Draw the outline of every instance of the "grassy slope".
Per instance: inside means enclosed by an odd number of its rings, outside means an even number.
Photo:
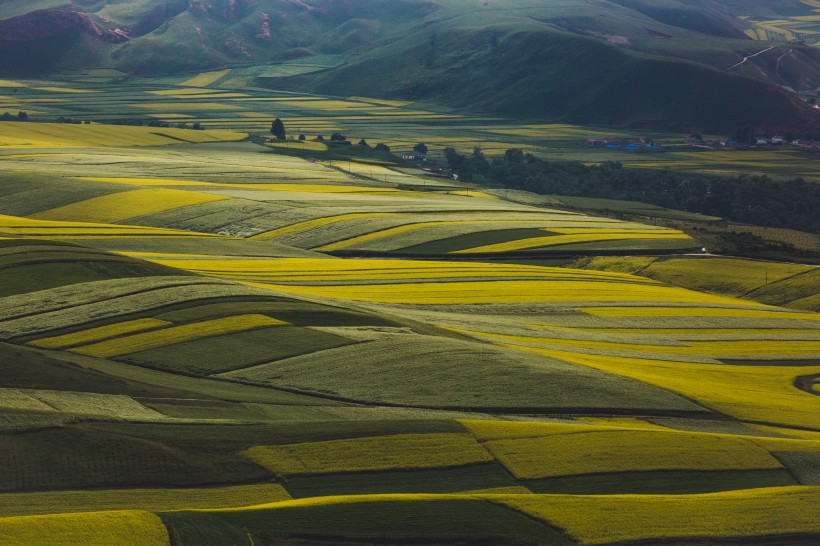
[[[320,76],[315,88],[321,91],[354,94],[362,91],[359,81],[369,81],[369,93],[384,96],[433,100],[460,108],[475,109],[516,117],[537,117],[600,125],[640,123],[671,127],[694,126],[707,130],[728,130],[744,119],[759,125],[795,124],[801,122],[796,110],[787,97],[759,83],[689,62],[678,62],[617,49],[592,38],[578,36],[543,28],[518,31],[468,28],[442,31],[434,60],[430,61],[430,47],[427,43],[384,51],[377,50],[361,61]],[[492,45],[500,32],[503,36],[496,47]]]
[[[691,289],[734,296],[768,304],[820,312],[817,299],[811,297],[817,294],[817,287],[820,282],[820,270],[816,267],[744,259],[702,256],[655,258],[606,257],[581,259],[573,266],[600,270],[628,272]]]
[[[23,67],[41,71],[106,64],[106,52],[112,52],[115,67],[136,74],[175,74],[210,70],[232,63],[257,64],[323,54],[345,54],[350,62],[347,66],[295,79],[289,85],[302,88],[307,81],[312,88],[333,94],[404,97],[511,116],[550,118],[604,124],[647,123],[729,130],[746,123],[764,126],[809,124],[784,94],[751,78],[736,76],[723,71],[757,47],[740,32],[745,23],[705,6],[689,6],[669,0],[660,5],[634,1],[585,3],[583,9],[562,3],[537,5],[522,1],[508,2],[503,8],[471,0],[452,0],[435,4],[411,0],[386,4],[369,0],[341,3],[313,0],[314,10],[301,2],[217,5],[161,14],[169,18],[147,34],[136,34],[125,44],[107,44],[99,54],[81,31],[69,30],[52,37],[26,42],[31,60]],[[808,85],[820,78],[819,55],[811,48],[803,48],[777,71],[774,56],[747,73],[776,84]],[[135,7],[118,6],[98,14],[128,23],[149,17],[150,4],[142,3]],[[21,52],[7,58],[26,58],[26,48],[16,43]],[[273,79],[269,84],[280,88],[289,80]],[[69,53],[57,57],[44,54],[55,49]],[[667,38],[653,38],[648,29]],[[787,76],[802,72],[802,79]]]

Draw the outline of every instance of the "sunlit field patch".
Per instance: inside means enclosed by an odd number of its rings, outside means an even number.
[[[579,309],[591,315],[602,317],[731,317],[763,318],[809,320],[814,321],[820,320],[820,313],[802,313],[780,308],[760,309],[739,309],[720,307],[686,307],[657,305],[649,307],[641,306],[633,306],[611,307],[607,306],[593,307],[579,307]],[[735,300],[739,302],[743,300]]]
[[[114,511],[77,514],[72,513],[42,516],[28,516],[0,518],[0,542],[9,546],[27,546],[33,544],[81,544],[99,546],[128,546],[137,543],[147,546],[167,546],[169,542],[168,534],[162,520],[153,513],[133,511]]]
[[[139,238],[158,237],[218,237],[210,234],[142,226],[120,225],[105,223],[61,221],[55,220],[42,220],[30,218],[0,215],[0,232],[21,236],[33,237],[54,240],[90,239],[114,237],[135,237]]]
[[[399,469],[432,468],[473,464],[493,461],[492,457],[468,434],[429,433],[425,434],[409,434],[273,446],[259,446],[250,448],[246,453],[252,460],[280,474],[290,475]]]
[[[491,499],[560,527],[584,544],[602,544],[614,541],[652,540],[667,540],[678,537],[718,536],[723,537],[748,537],[756,535],[778,536],[793,533],[817,533],[820,529],[814,514],[814,508],[820,500],[820,487],[790,487],[757,489],[693,495],[614,495],[592,496],[526,495],[510,497],[499,496]]]
[[[242,107],[236,105],[213,102],[185,102],[179,101],[166,103],[158,102],[136,103],[130,105],[130,106],[147,110],[160,111],[222,111],[237,110]]]
[[[196,131],[183,129],[101,125],[81,125],[65,124],[0,122],[0,148],[30,148],[51,149],[108,147],[121,146],[161,146],[183,142],[214,142],[235,141],[247,138],[244,133],[221,131]]]
[[[218,71],[206,72],[179,83],[178,86],[197,87],[206,87],[214,83],[228,75],[232,71],[229,69]]]
[[[75,513],[105,510],[149,510],[158,511],[188,509],[224,508],[288,500],[290,497],[283,487],[277,484],[257,484],[207,488],[152,488],[79,491],[55,491],[26,493],[0,494],[0,517],[32,515],[67,512]]]
[[[78,89],[66,87],[48,86],[42,87],[35,87],[31,89],[40,91],[44,91],[60,93],[79,94],[94,93],[98,93],[99,91],[83,89]]]
[[[30,345],[46,349],[62,349],[68,347],[96,342],[113,337],[166,327],[174,325],[166,321],[149,318],[143,319],[137,319],[89,329],[78,332],[40,339],[27,343]]]
[[[41,220],[80,221],[97,222],[101,223],[122,221],[126,219],[172,209],[226,199],[228,197],[216,195],[168,189],[146,189],[121,192],[89,199],[31,215],[30,218]]]
[[[754,365],[731,365],[677,362],[648,358],[633,358],[605,355],[580,354],[576,352],[523,346],[517,348],[556,358],[645,382],[681,394],[706,406],[735,417],[751,421],[774,422],[806,427],[818,427],[816,396],[802,391],[794,386],[795,377],[820,372],[820,366]],[[766,405],[760,405],[760,396],[765,397]]]
[[[514,241],[470,248],[458,251],[455,253],[491,253],[519,251],[579,243],[610,241],[641,240],[672,240],[693,241],[688,235],[672,230],[630,230],[616,231],[588,229],[586,233],[577,232],[566,235],[553,235],[540,238],[531,238]],[[561,230],[548,230],[561,233]]]
[[[669,431],[629,430],[587,431],[581,429],[563,433],[557,429],[553,435],[531,438],[488,441],[484,446],[519,479],[532,479],[609,472],[668,470],[745,470],[782,468],[780,462],[762,448],[746,440],[725,436]]]
[[[77,353],[104,358],[113,357],[182,342],[205,338],[217,335],[269,326],[284,325],[285,322],[262,315],[252,315],[240,315],[219,319],[165,328],[148,332],[138,333],[85,345],[70,350]]]

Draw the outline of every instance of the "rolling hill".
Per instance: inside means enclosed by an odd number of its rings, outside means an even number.
[[[700,256],[656,256],[700,245],[676,230],[511,201],[391,163],[330,162],[278,153],[229,132],[142,127],[0,122],[0,461],[0,544],[98,545],[391,544],[816,544],[818,539],[820,316],[816,311],[816,268]],[[586,257],[573,263],[555,257],[567,252]]]
[[[522,118],[535,117],[582,123],[729,130],[746,123],[769,129],[809,127],[816,122],[816,111],[807,110],[794,93],[814,93],[820,84],[820,50],[809,45],[751,40],[754,10],[732,9],[701,0],[552,2],[517,0],[510,2],[480,2],[473,0],[423,1],[328,0],[292,1],[252,0],[99,2],[91,0],[71,3],[44,0],[36,2],[5,1],[0,7],[0,74],[37,76],[104,68],[125,75],[156,76],[233,66],[256,66],[255,81],[260,86],[309,90],[335,95],[363,95],[426,101],[456,108]],[[302,64],[294,72],[269,71],[279,63],[297,60]],[[336,55],[334,63],[312,61]]]

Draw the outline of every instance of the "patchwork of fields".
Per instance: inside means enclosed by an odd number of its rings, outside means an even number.
[[[273,110],[316,132],[367,126],[399,149],[442,130],[428,145],[480,145],[489,151],[544,138],[578,138],[580,127],[550,126],[476,128],[482,121],[423,111],[410,104],[355,97],[346,99],[269,94],[264,100],[239,84],[254,75],[235,69],[106,94],[104,99],[170,119],[216,122],[231,110],[230,132],[82,125],[0,123],[0,527],[0,544],[232,544],[295,543],[691,544],[714,539],[726,544],[815,544],[820,536],[816,508],[820,493],[820,318],[816,267],[685,254],[702,244],[679,230],[563,210],[556,201],[478,188],[390,164],[316,157],[320,142],[285,151],[244,142],[244,128],[260,129]],[[21,108],[48,94],[85,108],[95,93],[23,81],[14,97]],[[39,102],[55,112],[64,103]]]

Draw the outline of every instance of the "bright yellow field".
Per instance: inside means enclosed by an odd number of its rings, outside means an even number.
[[[29,218],[0,215],[0,231],[11,234],[49,239],[87,239],[105,237],[160,237],[164,236],[185,237],[218,237],[218,235],[143,226],[118,225],[103,223],[77,222],[69,222],[49,220],[40,220]]]
[[[70,350],[76,353],[103,358],[108,358],[178,343],[200,339],[230,333],[270,326],[283,325],[288,323],[262,315],[250,314],[229,317],[171,327],[153,331],[140,333],[82,346]]]
[[[194,256],[155,255],[154,262],[216,276],[255,275],[270,281],[289,282],[329,281],[329,285],[334,281],[370,280],[377,281],[389,280],[404,281],[427,279],[457,280],[465,278],[484,278],[502,281],[512,277],[540,278],[547,280],[605,281],[653,286],[661,286],[656,281],[624,274],[511,264],[491,264],[471,262],[459,262],[377,259],[350,259],[306,258],[252,259],[236,258],[214,259],[204,256]],[[335,220],[341,217],[330,217]]]
[[[572,339],[535,336],[521,336],[464,330],[456,330],[464,334],[503,340],[507,342],[564,347],[571,347],[591,350],[604,350],[610,352],[643,352],[655,354],[664,353],[672,355],[702,355],[713,358],[748,357],[783,357],[787,354],[790,358],[820,356],[820,340],[741,340],[668,342],[668,344],[630,343],[589,339]]]
[[[626,301],[647,303],[651,302],[719,304],[737,304],[737,301],[684,290],[675,287],[651,286],[629,283],[616,284],[596,281],[500,281],[495,282],[477,281],[473,282],[421,283],[397,283],[384,285],[326,286],[260,285],[287,292],[349,300],[405,304],[465,304],[474,303],[575,302],[579,300],[609,302]]]
[[[143,546],[168,546],[169,539],[166,529],[161,519],[152,513],[139,511],[114,511],[77,514],[67,514],[0,518],[0,543],[5,546],[60,545],[107,546],[132,546],[136,544]]]
[[[418,222],[420,223],[408,224],[370,233],[318,247],[313,250],[319,251],[333,251],[343,249],[355,245],[382,238],[432,226],[451,224],[455,222]]]
[[[602,317],[737,317],[812,320],[820,320],[820,313],[804,313],[775,308],[767,309],[738,309],[714,307],[662,307],[623,306],[625,307],[583,307],[578,309],[592,315]],[[737,304],[743,300],[735,300]]]
[[[33,87],[32,89],[40,91],[44,91],[61,93],[78,94],[94,93],[98,93],[99,91],[88,90],[82,89],[77,89],[66,87],[46,86],[41,87]]]
[[[44,220],[79,221],[106,223],[114,223],[135,217],[183,207],[193,205],[228,199],[224,196],[170,189],[143,189],[116,193],[89,199],[30,215],[30,218]]]
[[[40,123],[23,123],[1,122],[0,127],[0,149],[9,148],[28,148],[53,149],[131,146],[161,146],[186,142],[208,142],[237,141],[246,138],[246,133],[222,131],[199,131],[171,128],[158,129],[149,127],[105,125],[83,125]]]
[[[601,495],[597,496],[545,495],[498,496],[490,499],[562,528],[583,544],[599,544],[635,540],[666,539],[678,537],[738,537],[795,533],[820,532],[820,521],[817,517],[817,508],[820,504],[820,486],[792,486],[692,495]]]
[[[296,444],[252,447],[244,453],[255,462],[277,473],[285,475],[314,474],[399,469],[432,468],[465,465],[492,461],[490,454],[476,442],[472,435],[456,433],[431,433],[427,434],[405,434]]]
[[[794,386],[795,378],[803,375],[820,373],[820,366],[794,366],[730,365],[708,364],[583,354],[574,352],[519,346],[509,346],[582,365],[645,382],[678,393],[703,405],[739,419],[800,427],[820,428],[820,419],[817,396],[802,391]]]
[[[199,87],[206,87],[214,83],[227,75],[231,70],[227,69],[225,70],[202,73],[194,77],[177,84],[178,86]]]
[[[143,318],[89,329],[69,334],[40,339],[28,343],[28,345],[46,349],[60,349],[76,345],[86,344],[117,336],[171,326],[170,322],[149,318]]]
[[[634,230],[615,232],[590,229],[587,233],[577,233],[569,235],[558,235],[530,238],[469,248],[453,252],[454,254],[463,253],[482,253],[509,252],[570,244],[625,240],[646,239],[668,239],[679,240],[691,239],[688,235],[670,230]],[[549,231],[559,231],[551,229]]]
[[[194,96],[204,96],[216,94],[220,94],[224,91],[220,89],[192,88],[184,89],[177,88],[175,89],[168,89],[152,91],[148,91],[149,94],[161,96],[185,96],[189,97]]]
[[[158,102],[136,103],[130,105],[130,106],[153,111],[189,111],[197,112],[206,111],[228,111],[237,110],[241,108],[240,106],[215,102],[183,102],[172,102],[164,103]]]
[[[610,472],[669,470],[742,470],[782,468],[781,464],[764,449],[745,440],[724,436],[673,431],[633,430],[610,430],[606,431],[577,432],[533,438],[499,440],[487,442],[484,446],[518,479],[533,479]]]
[[[287,500],[291,497],[281,485],[269,483],[220,487],[170,488],[134,489],[118,489],[5,493],[0,494],[0,518],[11,516],[88,512],[104,510],[144,510],[159,511],[214,508],[222,508]]]

